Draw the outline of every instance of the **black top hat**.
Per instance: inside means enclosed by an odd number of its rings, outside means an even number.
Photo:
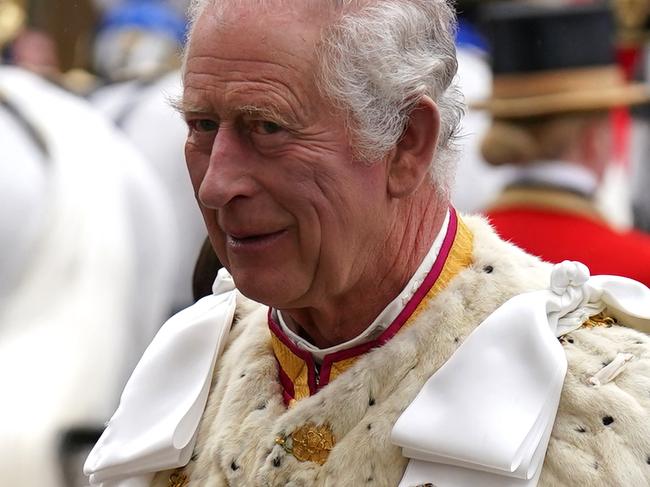
[[[650,98],[650,90],[645,85],[626,83],[622,71],[616,67],[614,47],[615,25],[611,10],[604,4],[573,6],[544,5],[537,3],[511,1],[491,4],[484,9],[482,15],[484,31],[491,49],[494,78],[492,98],[476,105],[490,111],[497,118],[523,118],[561,113],[599,110],[647,102]]]

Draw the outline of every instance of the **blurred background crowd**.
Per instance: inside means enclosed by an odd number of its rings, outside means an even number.
[[[24,487],[54,487],[86,485],[79,466],[118,403],[120,390],[147,344],[166,318],[208,292],[219,263],[204,244],[206,235],[184,165],[185,124],[168,102],[181,93],[180,54],[185,40],[187,0],[0,0],[0,392],[0,484]],[[619,273],[650,285],[650,84],[650,0],[512,0],[504,2],[468,0],[456,2],[460,20],[458,32],[459,84],[468,104],[459,139],[461,150],[452,201],[460,212],[485,212],[504,237],[549,261],[582,260],[596,273]]]

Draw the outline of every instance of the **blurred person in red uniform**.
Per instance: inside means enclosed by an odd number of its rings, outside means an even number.
[[[650,78],[650,43],[647,36],[650,31],[650,0],[615,0],[614,2],[619,31],[619,62],[624,66],[629,77],[647,82]],[[650,107],[646,106],[633,108],[632,114],[630,149],[630,155],[632,178],[631,193],[634,215],[634,226],[646,232],[650,232],[650,194],[647,189],[650,182],[650,118]]]
[[[470,106],[461,122],[459,144],[461,152],[458,162],[457,176],[452,187],[451,197],[455,207],[461,211],[469,213],[479,212],[500,193],[504,186],[507,170],[498,170],[485,162],[480,151],[481,141],[490,126],[490,115],[480,110],[473,110]],[[486,42],[479,29],[480,21],[480,0],[462,0],[455,3],[459,23],[456,38],[456,51],[459,65],[457,74],[459,87],[468,105],[489,96],[492,82],[492,74],[490,68]]]
[[[495,77],[492,98],[483,104],[493,116],[493,123],[482,144],[482,152],[487,161],[496,166],[509,165],[513,168],[511,183],[488,208],[487,215],[502,237],[552,263],[574,258],[587,264],[594,274],[616,273],[650,284],[650,237],[637,231],[620,231],[609,224],[596,207],[595,195],[611,159],[612,137],[610,113],[611,108],[648,102],[646,86],[625,84],[623,74],[615,67],[613,42],[614,26],[611,13],[597,6],[528,9],[519,11],[511,6],[494,5],[486,11],[486,27],[493,51],[492,66]]]

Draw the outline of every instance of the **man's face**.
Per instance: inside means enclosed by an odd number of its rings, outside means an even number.
[[[316,66],[314,47],[320,35],[317,19],[305,19],[305,12],[274,11],[268,14],[250,13],[243,9],[231,8],[218,19],[209,9],[198,21],[188,53],[184,82],[183,104],[190,130],[186,145],[186,157],[192,183],[213,245],[221,261],[232,274],[239,289],[253,299],[280,308],[311,307],[345,292],[355,285],[370,266],[376,267],[378,251],[386,231],[389,199],[386,188],[386,166],[383,162],[369,165],[354,160],[342,117],[323,99],[315,85],[314,74]]]

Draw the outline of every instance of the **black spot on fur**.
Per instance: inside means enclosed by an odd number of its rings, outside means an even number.
[[[367,426],[367,430],[371,430],[372,428],[372,424],[369,423]]]
[[[240,468],[238,464],[237,466],[236,460],[235,462],[234,459],[230,466],[231,470],[235,471],[239,469]]]
[[[457,345],[460,341],[460,338],[459,337],[455,337],[454,340],[454,341]]]
[[[646,462],[649,466],[650,464],[650,455],[649,455],[646,460]]]
[[[580,433],[584,433],[588,430],[582,426],[580,426],[576,428],[575,431]]]
[[[376,403],[375,399],[371,397],[368,402],[369,406],[374,406]]]
[[[246,375],[246,373],[242,373],[240,376],[240,378],[244,378]]]
[[[486,273],[490,274],[494,271],[494,267],[490,265],[488,265],[483,268],[483,269]]]
[[[574,343],[574,339],[569,337],[568,339],[567,337],[567,341],[572,344]]]
[[[197,453],[193,453],[190,460],[192,462],[196,462],[198,459],[198,455]]]
[[[369,477],[366,479],[366,483],[367,482],[369,483],[374,481],[374,478],[373,477]]]
[[[614,418],[611,416],[606,416],[602,418],[602,421],[605,426],[609,426],[610,425],[614,422]]]
[[[280,457],[275,457],[272,462],[273,466],[277,468],[281,466],[282,464],[282,458]]]
[[[267,403],[263,402],[259,404],[258,405],[256,409],[259,410],[264,410],[266,408],[266,404]]]
[[[600,469],[599,468],[599,466],[598,462],[594,462],[593,464],[593,468],[596,470]]]

